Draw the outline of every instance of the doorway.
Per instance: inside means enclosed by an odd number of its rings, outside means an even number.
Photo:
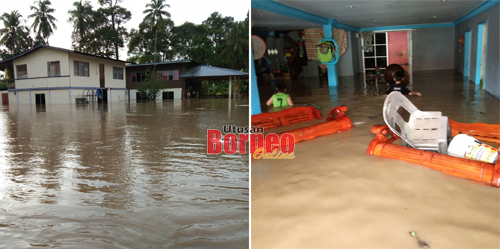
[[[45,94],[35,94],[36,105],[45,105],[46,101],[45,103]]]
[[[485,64],[486,50],[486,42],[487,26],[486,22],[484,22],[478,25],[477,53],[476,60],[476,67],[475,84],[483,84],[484,87]]]
[[[105,75],[104,64],[99,64],[99,73],[100,87],[103,88],[105,87]]]
[[[174,92],[162,92],[162,99],[165,100],[173,100],[174,98]]]
[[[2,93],[2,105],[8,105],[9,103],[8,93]]]
[[[465,77],[469,77],[470,75],[470,64],[471,40],[471,31],[467,31],[465,32],[464,51],[464,69],[463,76]]]

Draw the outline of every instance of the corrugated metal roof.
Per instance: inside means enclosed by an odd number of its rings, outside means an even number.
[[[5,63],[10,61],[27,55],[41,48],[48,48],[61,51],[67,52],[74,53],[91,56],[100,58],[110,60],[121,62],[126,62],[127,61],[123,61],[105,57],[90,54],[72,50],[70,50],[62,48],[50,46],[42,44],[40,44],[22,53],[4,60],[0,61],[0,66]]]
[[[154,62],[150,63],[136,64],[132,64],[126,65],[126,67],[143,66],[158,65],[169,64],[192,63],[199,63],[189,60],[179,60],[175,61],[168,61]]]
[[[201,65],[194,67],[187,70],[179,77],[187,77],[185,78],[194,77],[216,77],[243,76],[247,76],[250,74],[243,72],[239,71],[230,69],[215,67],[204,65]]]

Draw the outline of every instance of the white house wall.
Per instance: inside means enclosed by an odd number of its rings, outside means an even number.
[[[70,86],[69,81],[69,77],[68,52],[45,48],[41,48],[26,56],[14,60],[14,75],[16,87],[18,89],[28,88],[53,87],[66,87]],[[47,63],[53,61],[60,61],[60,69],[61,77],[48,77],[48,67]],[[27,64],[27,79],[17,79],[17,65],[22,65]]]
[[[127,102],[126,85],[125,77],[126,79],[125,63],[106,59],[48,48],[40,48],[32,53],[17,59],[13,60],[15,83],[16,89],[9,90],[9,104],[36,104],[35,94],[41,93],[45,94],[46,104],[76,104],[76,98],[81,98],[85,89],[95,90],[100,87],[99,72],[99,64],[105,64],[105,87],[108,94],[108,102]],[[74,76],[74,61],[89,62],[89,76]],[[60,66],[61,76],[52,77],[48,77],[47,63],[53,61],[60,61]],[[17,65],[22,65],[27,64],[27,79],[17,79]],[[113,67],[118,67],[123,69],[123,79],[113,79]],[[52,89],[54,88],[63,88],[61,89]]]
[[[69,63],[71,83],[72,86],[85,87],[90,87],[95,88],[100,87],[99,74],[99,64],[96,62],[98,58],[92,56],[80,55],[82,54],[69,53],[69,59],[70,63]],[[89,63],[89,76],[74,76],[74,61],[87,62]]]
[[[127,97],[126,90],[118,90],[110,89],[108,93],[108,102],[125,102],[127,101]]]
[[[17,70],[16,65],[21,65],[26,64],[27,68],[28,78],[43,77],[48,77],[47,62],[56,61],[60,61],[60,68],[61,76],[69,76],[68,57],[68,52],[61,51],[53,49],[45,48],[41,48],[30,54],[14,60],[14,70],[15,74],[14,76],[17,80]]]
[[[100,87],[99,64],[105,64],[104,70],[105,88],[126,88],[125,73],[125,63],[111,60],[102,59],[97,57],[85,55],[74,53],[69,53],[70,68],[71,76],[71,86],[84,87]],[[89,62],[89,76],[74,76],[74,61]],[[119,80],[117,79],[113,79],[113,67],[118,67],[123,69],[123,79]]]

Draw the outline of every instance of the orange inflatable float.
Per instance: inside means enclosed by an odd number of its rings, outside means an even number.
[[[408,162],[420,164],[447,174],[464,178],[477,183],[487,184],[496,187],[500,187],[500,159],[495,164],[488,163],[450,156],[445,154],[441,154],[392,144],[398,137],[385,125],[376,125],[371,128],[372,133],[377,134],[368,147],[367,154],[390,158],[403,160]],[[469,134],[480,140],[500,143],[500,125],[496,124],[484,124],[482,123],[468,124],[461,123],[449,120],[452,137],[458,134]]]
[[[316,107],[311,106],[309,107],[296,107],[283,110],[278,112],[270,113],[263,113],[255,115],[252,115],[251,120],[252,127],[263,127],[264,129],[268,129],[280,127],[311,120],[318,119],[323,119],[319,111]]]
[[[283,134],[292,134],[294,137],[294,142],[296,143],[301,141],[308,140],[321,136],[332,134],[339,132],[345,131],[353,128],[354,126],[351,120],[345,113],[349,108],[346,106],[339,106],[331,109],[324,123],[298,129],[277,134],[280,139]],[[251,141],[250,146],[250,151],[253,152],[255,151],[255,143]],[[266,146],[263,142],[261,146]]]

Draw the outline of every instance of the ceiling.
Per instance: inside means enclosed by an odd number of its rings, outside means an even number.
[[[362,28],[392,26],[407,25],[444,23],[452,23],[465,15],[487,0],[335,0],[331,1],[319,0],[302,1],[294,0],[275,0],[275,2],[328,19],[333,19],[340,23],[348,25],[357,28]],[[322,27],[322,24],[301,20],[259,9],[253,7],[251,12],[253,25],[253,30],[269,31],[294,30],[318,27]]]

